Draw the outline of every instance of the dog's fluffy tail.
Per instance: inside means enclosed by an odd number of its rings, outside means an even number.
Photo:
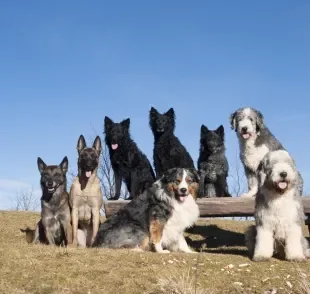
[[[256,239],[256,227],[255,225],[251,225],[247,230],[245,233],[245,243],[248,250],[249,256],[252,260],[252,258],[254,254],[255,245]]]
[[[32,243],[34,241],[35,235],[35,231],[34,229],[30,229],[29,227],[24,228],[26,229],[21,229],[19,230],[23,233],[25,233],[25,237],[27,242],[30,243]]]

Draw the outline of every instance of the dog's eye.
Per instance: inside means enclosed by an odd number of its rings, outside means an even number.
[[[180,184],[181,181],[177,179],[176,181],[175,179],[175,182],[176,184]]]
[[[250,121],[251,121],[253,122],[253,118],[250,117],[250,119],[249,117]]]
[[[61,174],[60,173],[56,173],[55,176],[55,177],[59,177],[57,178],[61,177]]]

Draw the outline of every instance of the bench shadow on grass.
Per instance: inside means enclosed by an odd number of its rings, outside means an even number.
[[[245,245],[244,234],[227,230],[221,228],[216,225],[200,225],[198,224],[186,232],[190,235],[186,237],[187,244],[197,251],[200,251],[202,247],[202,252],[211,253],[229,254],[247,256],[247,251]],[[195,239],[196,235],[199,239]]]

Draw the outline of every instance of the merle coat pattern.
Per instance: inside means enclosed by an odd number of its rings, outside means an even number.
[[[206,126],[202,125],[201,127],[200,148],[200,153],[198,161],[198,168],[200,175],[200,184],[198,197],[232,197],[228,191],[227,179],[228,173],[229,168],[227,159],[225,155],[224,134],[224,128],[222,125],[215,130],[209,130]]]
[[[115,180],[115,196],[111,199],[115,200],[119,199],[120,195],[122,180],[124,181],[130,194],[130,199],[134,198],[143,192],[152,185],[155,180],[154,172],[150,163],[145,154],[141,152],[141,151],[131,137],[129,132],[130,122],[130,118],[126,119],[119,123],[115,123],[106,115],[104,124],[104,128],[106,136],[105,141],[108,147],[110,156],[111,164],[114,172]]]
[[[159,253],[166,253],[178,251],[189,253],[194,253],[188,246],[183,234],[185,229],[193,226],[199,215],[199,208],[195,201],[197,189],[198,189],[199,175],[195,169],[185,169],[175,168],[168,171],[146,191],[131,201],[103,223],[101,225],[95,241],[92,247],[111,248],[129,248],[141,251],[146,251],[152,249]]]
[[[181,168],[195,168],[194,163],[190,155],[186,149],[181,143],[178,138],[174,135],[175,123],[175,116],[174,109],[170,108],[166,113],[160,114],[153,106],[150,111],[149,118],[149,123],[154,136],[154,147],[153,154],[154,164],[156,175],[157,180],[169,169],[178,167]]]

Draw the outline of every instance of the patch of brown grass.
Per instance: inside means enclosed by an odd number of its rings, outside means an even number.
[[[55,248],[51,246],[27,244],[24,235],[19,229],[29,226],[33,229],[40,216],[38,213],[0,211],[0,293],[55,293],[59,294],[84,293],[126,294],[145,293],[157,294],[162,293],[195,293],[193,289],[198,293],[262,293],[266,290],[276,288],[278,293],[297,293],[303,289],[303,294],[309,294],[309,283],[305,284],[295,265],[289,262],[273,259],[269,262],[259,263],[250,262],[244,244],[243,233],[250,222],[243,222],[216,219],[200,221],[196,227],[186,233],[188,242],[192,247],[202,251],[199,255],[179,253],[167,254],[143,253],[126,250]],[[310,270],[309,263],[301,263],[297,265],[301,272],[309,274]],[[293,289],[287,286],[288,281],[292,284]],[[249,264],[246,266],[238,267],[242,264]],[[206,243],[206,247],[201,249]]]

